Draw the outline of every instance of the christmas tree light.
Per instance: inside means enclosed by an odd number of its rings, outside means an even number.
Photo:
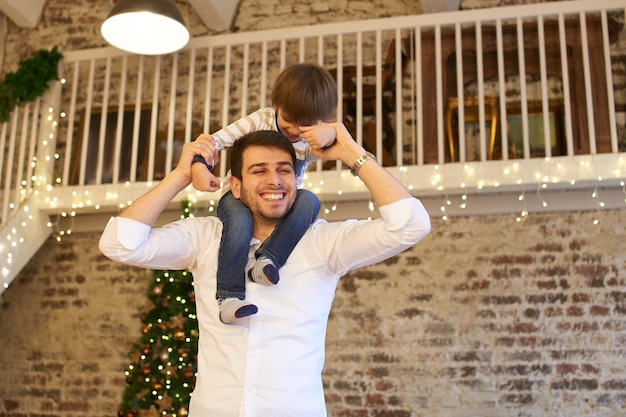
[[[127,385],[118,414],[119,417],[139,417],[139,410],[155,409],[162,416],[180,417],[188,415],[188,404],[194,387],[197,367],[197,352],[198,330],[192,274],[186,271],[155,270],[148,292],[149,301],[141,312],[143,324],[141,337],[131,350],[130,355],[132,361],[125,372]],[[182,217],[188,217],[190,213],[188,201],[182,201]]]

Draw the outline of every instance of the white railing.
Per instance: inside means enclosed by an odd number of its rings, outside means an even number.
[[[16,109],[10,121],[2,126],[2,224],[6,227],[33,194],[38,208],[48,214],[116,208],[127,203],[172,169],[181,145],[201,132],[210,132],[268,104],[273,81],[286,64],[307,61],[325,66],[335,75],[340,93],[336,117],[350,128],[356,140],[365,145],[419,195],[466,193],[468,188],[499,192],[505,188],[545,182],[555,187],[572,187],[573,183],[622,177],[619,123],[625,115],[626,92],[623,65],[626,47],[623,0],[595,0],[558,2],[340,23],[194,38],[185,49],[172,55],[151,57],[130,55],[112,48],[65,52],[61,67],[62,83],[55,84],[39,102]],[[345,175],[345,167],[337,163],[319,163],[312,167],[305,185],[317,191],[321,199],[357,198],[363,190],[361,183]],[[227,168],[223,162],[215,169],[223,177]],[[192,197],[214,200],[219,193]]]

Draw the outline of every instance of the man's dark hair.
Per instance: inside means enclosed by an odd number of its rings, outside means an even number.
[[[273,148],[286,151],[291,157],[294,170],[296,165],[296,157],[294,148],[291,142],[279,132],[270,130],[262,130],[249,133],[234,142],[233,146],[229,149],[231,168],[231,175],[240,180],[242,179],[243,155],[245,150],[252,146],[257,146]]]
[[[329,122],[336,119],[336,109],[338,98],[337,86],[335,80],[328,70],[318,65],[307,63],[289,65],[281,72],[275,81],[271,96],[272,107],[279,109],[293,122],[315,124],[319,121]]]

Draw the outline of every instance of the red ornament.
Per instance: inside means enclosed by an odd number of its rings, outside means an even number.
[[[188,380],[193,378],[194,377],[194,373],[192,368],[190,367],[186,367],[183,371],[183,377]]]

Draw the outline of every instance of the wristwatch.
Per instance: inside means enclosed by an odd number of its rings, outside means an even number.
[[[372,160],[376,160],[375,156],[370,152],[366,152],[366,153],[360,156],[352,166],[350,169],[351,174],[356,177],[357,176],[360,169],[367,161]]]

